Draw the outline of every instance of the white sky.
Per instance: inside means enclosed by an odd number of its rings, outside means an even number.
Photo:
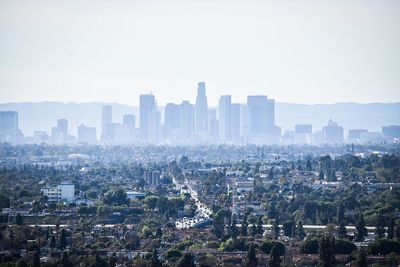
[[[310,104],[344,102],[400,102],[400,0],[294,0],[198,1],[182,0],[156,1],[152,0],[134,1],[103,0],[97,1],[55,1],[38,1],[0,0],[0,102],[45,101],[68,101],[81,102],[102,101],[138,105],[139,94],[151,91],[155,94],[159,104],[170,102],[181,102],[184,98],[194,102],[198,81],[206,81],[208,99],[211,105],[216,105],[219,95],[231,94],[235,102],[244,102],[248,94],[265,94],[281,102],[304,103]]]

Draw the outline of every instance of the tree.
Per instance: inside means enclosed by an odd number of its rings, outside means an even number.
[[[167,251],[166,256],[165,254],[166,259],[173,261],[175,261],[181,257],[182,256],[182,252],[179,250],[175,249],[171,249]]]
[[[256,253],[256,249],[255,244],[252,243],[251,242],[247,251],[246,257],[246,261],[245,266],[248,267],[254,267],[258,266],[258,262]]]
[[[263,235],[264,232],[263,227],[262,216],[259,216],[257,226],[257,232],[259,235]]]
[[[398,222],[395,227],[395,234],[396,240],[400,240],[400,225]]]
[[[367,254],[365,250],[365,249],[362,248],[358,251],[356,261],[356,266],[359,267],[367,267]]]
[[[114,191],[113,198],[113,203],[116,205],[120,206],[125,205],[129,205],[130,201],[127,197],[126,193],[121,189],[120,189],[115,192]]]
[[[318,239],[314,238],[307,238],[302,244],[300,248],[301,253],[306,254],[317,254],[319,249],[319,243]]]
[[[377,222],[375,229],[375,233],[377,238],[380,239],[384,238],[385,234],[385,225],[383,215],[379,213],[378,215]]]
[[[335,245],[334,250],[335,254],[346,254],[348,255],[354,252],[357,248],[354,243],[348,240],[344,239],[339,239],[335,241]]]
[[[159,227],[157,227],[155,235],[157,238],[161,238],[163,234],[161,228]]]
[[[223,236],[224,232],[225,225],[224,221],[225,217],[225,213],[223,210],[219,210],[213,217],[212,233],[218,238],[220,238]]]
[[[154,196],[148,196],[150,197],[146,197],[144,200],[145,207],[148,209],[153,210],[157,207],[158,199],[158,197]]]
[[[278,216],[278,212],[276,208],[276,204],[275,202],[271,202],[269,206],[267,214],[270,219],[273,219],[277,217]]]
[[[368,231],[365,226],[365,223],[364,218],[362,213],[360,213],[357,221],[355,227],[356,227],[355,240],[356,241],[360,242],[364,241],[364,237],[368,235]]]
[[[393,216],[391,216],[389,224],[387,231],[387,238],[389,239],[393,239],[395,236],[395,220]]]
[[[18,212],[17,215],[15,219],[15,224],[20,226],[23,225],[23,218],[22,217]]]
[[[62,267],[66,267],[73,266],[73,263],[72,263],[70,258],[68,254],[69,253],[64,253],[63,257],[61,261]]]
[[[293,231],[295,226],[295,222],[291,219],[286,221],[282,224],[283,228],[282,226],[284,234],[284,235],[289,237],[293,236],[292,230]]]
[[[274,240],[277,240],[279,236],[280,232],[279,223],[278,217],[276,217],[274,221],[272,232]]]
[[[337,233],[340,239],[341,238],[345,238],[349,237],[347,235],[347,230],[345,226],[343,220],[339,225],[337,232]]]
[[[303,240],[306,236],[305,230],[304,230],[303,226],[302,221],[300,221],[298,222],[297,231],[297,235],[299,238],[299,239]]]
[[[60,243],[59,245],[60,249],[65,249],[67,244],[66,239],[66,233],[65,229],[62,229],[60,239]]]
[[[49,227],[47,227],[45,236],[46,240],[48,240],[50,236],[50,231]]]
[[[261,251],[267,254],[270,254],[272,250],[273,247],[275,247],[279,256],[281,256],[285,254],[285,245],[282,243],[278,241],[264,241],[259,248]]]
[[[289,236],[293,238],[297,236],[297,231],[298,231],[295,223],[293,223],[291,232],[291,236]]]
[[[40,261],[40,259],[39,252],[35,252],[33,255],[32,263],[32,267],[39,267],[41,266]]]
[[[312,166],[310,158],[308,158],[306,162],[306,171],[312,171]]]
[[[319,244],[319,252],[321,261],[320,266],[327,267],[329,267],[334,266],[335,262],[334,250],[335,244],[335,239],[332,237],[322,237]]]
[[[231,223],[228,229],[228,235],[232,238],[237,238],[238,234],[239,236],[239,231],[236,225],[236,219],[235,215],[233,215],[231,221]]]
[[[338,207],[337,212],[337,217],[338,225],[342,224],[343,223],[344,225],[345,215],[345,208],[343,202],[341,202]]]
[[[50,246],[51,249],[54,249],[56,246],[56,240],[55,236],[52,236],[50,242],[49,246]]]
[[[393,252],[398,253],[400,253],[400,243],[396,241],[387,239],[378,239],[369,245],[369,250],[372,255],[387,255]]]
[[[19,267],[29,267],[28,263],[23,259],[19,259],[16,263],[16,265],[14,266]],[[7,266],[6,264],[5,266]]]
[[[162,264],[158,257],[158,253],[156,249],[155,248],[152,252],[152,255],[150,261],[150,266],[148,267],[162,267]]]
[[[257,235],[257,226],[254,224],[252,224],[251,230],[251,234],[253,237]]]
[[[179,260],[176,266],[179,267],[196,267],[195,263],[194,265],[194,260],[192,255],[188,253],[186,253],[182,255],[182,256]]]
[[[279,252],[277,247],[275,244],[272,249],[270,255],[269,261],[268,262],[270,267],[280,267],[281,265],[282,260],[281,260]]]
[[[199,267],[212,267],[217,266],[217,257],[212,254],[208,253],[199,257]]]
[[[117,264],[117,260],[116,255],[114,252],[113,254],[109,259],[109,267],[115,267]]]
[[[240,232],[241,236],[247,236],[248,227],[247,216],[248,215],[244,215],[243,218],[243,220],[241,226]]]

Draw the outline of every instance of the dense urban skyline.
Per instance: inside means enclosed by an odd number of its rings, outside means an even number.
[[[345,142],[352,143],[386,143],[397,142],[400,135],[400,126],[395,124],[386,125],[382,124],[380,131],[371,131],[366,127],[352,127],[345,130],[341,123],[331,119],[336,114],[330,114],[329,121],[319,128],[312,125],[312,118],[296,121],[292,128],[283,130],[276,122],[275,100],[265,95],[248,95],[246,103],[233,103],[231,95],[220,95],[217,108],[208,106],[206,82],[202,81],[197,83],[197,95],[195,104],[185,99],[178,103],[167,103],[165,107],[159,107],[157,95],[151,94],[139,94],[140,104],[138,114],[128,112],[116,121],[111,104],[102,105],[97,114],[101,119],[101,127],[99,128],[83,123],[77,125],[77,136],[73,136],[69,130],[68,120],[63,117],[57,119],[56,125],[51,127],[51,132],[35,129],[32,136],[24,136],[19,124],[19,114],[15,111],[0,111],[0,141],[16,144],[25,143],[82,144],[92,144],[99,143],[107,145],[124,144],[157,144],[180,145],[215,144],[248,144],[269,145],[273,144],[288,145],[292,144],[303,145],[340,145]],[[46,113],[41,115],[46,118]]]

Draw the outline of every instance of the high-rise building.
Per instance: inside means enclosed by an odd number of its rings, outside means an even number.
[[[240,136],[242,136],[245,142],[249,141],[248,139],[250,135],[249,132],[250,127],[249,122],[250,124],[249,114],[249,110],[247,105],[241,105],[240,116]]]
[[[220,97],[218,107],[218,111],[219,137],[220,141],[225,141],[230,140],[231,128],[230,116],[231,108],[231,96],[229,95],[224,95]]]
[[[78,126],[78,142],[83,143],[92,144],[96,142],[96,128],[94,127],[88,127],[82,124]]]
[[[34,131],[33,136],[34,143],[40,144],[45,143],[49,140],[49,137],[46,131]]]
[[[382,133],[387,136],[395,138],[400,138],[400,125],[390,125],[392,126],[388,126],[382,127]]]
[[[180,120],[179,127],[179,135],[181,139],[181,140],[185,141],[192,140],[192,139],[194,135],[195,125],[195,110],[193,105],[188,101],[183,101],[180,105],[180,117],[179,115]]]
[[[170,140],[175,140],[178,136],[178,131],[180,123],[180,105],[177,105],[173,103],[167,103],[165,107],[165,120],[164,118],[165,134],[166,138]]]
[[[131,131],[129,124],[127,124],[113,123],[113,139],[115,142],[122,143],[126,143],[129,141],[130,133],[130,129]],[[134,128],[133,131],[134,133]]]
[[[136,122],[135,117],[133,114],[125,114],[123,117],[123,123],[127,128],[129,133],[129,137],[133,137],[135,133]]]
[[[251,136],[267,136],[273,134],[275,127],[275,114],[274,107],[275,109],[275,104],[274,100],[270,99],[266,96],[248,96],[247,99],[248,124],[248,134]]]
[[[57,143],[66,142],[68,139],[68,120],[64,119],[58,119],[57,122],[57,126],[51,128],[51,138],[53,142]]]
[[[231,104],[230,111],[230,135],[229,137],[230,141],[236,142],[239,141],[240,137],[240,119],[241,119],[240,115],[241,109],[241,105],[239,104]]]
[[[59,131],[62,135],[64,139],[68,136],[68,120],[66,119],[58,119],[57,122],[57,127]]]
[[[204,137],[207,133],[208,129],[208,106],[206,92],[205,82],[199,82],[198,85],[195,110],[195,130],[196,136],[200,137]]]
[[[312,134],[312,125],[310,124],[299,124],[295,125],[295,134]]]
[[[102,127],[101,140],[106,141],[110,141],[112,137],[112,133],[109,132],[110,128],[111,129],[113,128],[107,125],[110,124],[112,124],[112,106],[110,105],[104,105],[102,108]]]
[[[311,144],[312,140],[312,125],[310,124],[297,124],[299,125],[295,125],[295,129],[293,137],[293,142],[296,144],[303,144],[301,145],[307,144]]]
[[[213,143],[217,142],[218,138],[219,138],[219,134],[217,114],[217,109],[213,108],[208,110],[208,127],[209,139],[208,141]]]
[[[350,142],[360,142],[361,134],[366,133],[369,131],[366,129],[349,129],[348,132],[348,138]]]
[[[152,188],[157,187],[160,183],[160,179],[161,175],[160,171],[153,171],[145,170],[144,173],[144,179],[150,188]]]
[[[19,142],[20,141],[22,137],[22,133],[20,131],[18,127],[18,112],[12,111],[1,111],[0,114],[0,142],[9,142],[14,144]]]
[[[157,107],[154,95],[150,94],[143,94],[145,95],[140,95],[140,136],[143,142],[150,142],[151,133],[151,129],[154,129],[155,124],[153,120],[156,118],[154,112],[157,111]]]
[[[328,125],[322,128],[324,129],[322,130],[324,143],[329,144],[339,144],[343,143],[343,127],[338,125],[339,124],[331,120],[329,120]]]
[[[159,143],[161,140],[161,112],[157,110],[153,110],[150,115],[149,135],[149,142],[155,144]]]

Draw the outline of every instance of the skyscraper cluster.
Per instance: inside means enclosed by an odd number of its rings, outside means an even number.
[[[198,82],[196,101],[193,105],[189,101],[185,100],[179,104],[171,103],[167,103],[165,107],[163,121],[161,118],[161,113],[156,104],[155,96],[151,94],[140,95],[140,141],[152,143],[188,143],[192,144],[211,143],[246,143],[251,142],[264,144],[275,143],[279,142],[280,128],[275,125],[274,100],[270,99],[266,96],[249,96],[246,104],[232,103],[230,95],[224,95],[220,97],[217,108],[209,108],[206,93],[206,86],[204,82]]]
[[[77,124],[77,137],[71,135],[68,120],[64,118],[58,119],[50,131],[50,135],[45,131],[34,131],[33,136],[24,137],[19,128],[18,111],[0,111],[0,142],[6,142],[14,144],[29,143],[74,144],[133,144],[176,144],[185,145],[208,144],[265,144],[332,145],[344,143],[344,128],[332,119],[320,130],[313,131],[313,126],[309,124],[296,124],[293,130],[288,129],[281,135],[281,128],[275,124],[275,100],[269,98],[265,95],[248,95],[246,103],[233,103],[231,95],[220,95],[217,107],[209,107],[205,82],[199,82],[197,86],[197,94],[195,103],[185,100],[178,104],[174,103],[168,103],[163,107],[157,105],[156,97],[150,93],[140,95],[139,101],[140,105],[138,114],[123,114],[118,123],[113,118],[113,105],[104,105],[99,109],[101,121],[100,131],[93,127],[81,123]],[[396,125],[382,127],[382,132],[370,132],[366,129],[348,129],[348,136],[347,141],[351,143],[380,143],[397,141],[400,137],[400,126]]]

